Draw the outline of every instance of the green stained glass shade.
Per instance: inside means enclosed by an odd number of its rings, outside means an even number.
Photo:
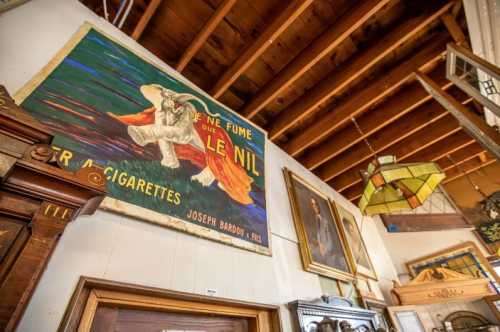
[[[431,162],[417,163],[397,164],[394,156],[384,156],[376,159],[369,165],[366,174],[364,191],[358,205],[362,212],[367,215],[386,213],[404,210],[411,210],[423,204],[445,177],[444,173],[436,163]]]

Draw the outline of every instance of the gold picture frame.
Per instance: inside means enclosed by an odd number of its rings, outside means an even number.
[[[356,275],[359,275],[378,281],[377,275],[373,265],[365,243],[355,217],[346,209],[339,204],[332,201],[331,204],[335,205],[335,213],[337,213],[337,219],[340,225],[343,237],[348,245],[347,245],[350,258],[353,263],[353,267]],[[356,247],[361,251],[360,255],[355,255]]]
[[[0,1],[0,13],[2,13],[21,5],[29,1],[30,0],[3,0],[5,1]]]
[[[329,198],[297,175],[285,168],[283,170],[290,200],[293,218],[297,234],[302,261],[305,270],[329,277],[344,281],[350,281],[354,279],[354,274],[353,263],[348,252],[343,234],[339,226],[337,213]],[[303,206],[310,203],[312,208],[306,210]],[[312,217],[317,224],[313,224]]]
[[[482,275],[481,276],[489,279],[493,288],[499,290],[500,278],[491,265],[481,252],[478,246],[473,241],[468,241],[461,244],[453,246],[443,250],[410,261],[405,264],[411,277],[414,278],[419,273],[418,268],[432,264],[441,264],[441,266],[455,257],[469,253],[474,260],[474,264],[477,264],[478,270]],[[466,271],[461,270],[459,265],[455,268],[452,266],[444,266],[454,271],[474,276]]]

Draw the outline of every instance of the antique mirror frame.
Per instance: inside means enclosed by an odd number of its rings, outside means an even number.
[[[292,172],[287,168],[283,168],[284,175],[290,201],[294,223],[297,234],[302,261],[304,270],[343,281],[352,281],[354,278],[353,274],[354,268],[354,263],[348,252],[347,244],[345,243],[345,239],[339,225],[338,215],[328,196],[327,196],[311,185],[305,180],[296,174]],[[293,184],[293,180],[298,181],[308,189],[316,194],[326,201],[334,224],[334,227],[337,232],[344,256],[345,256],[348,268],[351,272],[349,273],[326,265],[313,260],[311,249],[308,243],[306,231],[301,216],[298,202]]]

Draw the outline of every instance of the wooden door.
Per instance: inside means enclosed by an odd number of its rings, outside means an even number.
[[[85,277],[81,277],[58,330],[60,332],[129,332],[133,331],[150,332],[282,332],[280,324],[279,307],[178,292],[99,279]]]
[[[126,308],[99,306],[96,311],[94,319],[92,323],[91,332],[133,332],[137,331],[148,332],[156,332],[160,331],[169,332],[189,332],[193,331],[200,332],[249,332],[249,322],[247,318],[239,318],[214,315],[182,313],[138,310]]]

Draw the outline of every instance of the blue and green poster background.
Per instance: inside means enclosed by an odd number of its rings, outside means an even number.
[[[179,229],[263,253],[270,254],[265,193],[265,132],[158,68],[109,38],[86,23],[68,44],[45,69],[18,93],[21,105],[28,113],[54,131],[56,135],[54,143],[62,162],[71,169],[97,164],[103,167],[108,180],[109,197],[129,204],[120,205],[134,209],[138,207],[158,213],[176,222],[158,222],[168,226],[183,225]],[[153,141],[141,146],[132,139],[127,129],[130,125],[120,119],[140,117],[149,112],[150,118],[154,120],[154,105],[141,92],[141,86],[156,85],[167,91],[197,97],[188,102],[197,109],[194,124],[205,149],[185,150],[179,160],[179,168],[166,167],[161,163],[162,155],[157,143]],[[207,167],[216,177],[207,187],[191,178]],[[238,186],[241,177],[247,178],[250,185],[245,193],[237,192],[246,188]],[[208,108],[208,112],[197,99],[201,99]],[[216,120],[209,114],[219,114]],[[188,145],[176,144],[177,149]],[[126,209],[117,212],[128,214]],[[137,211],[131,215],[141,216]]]

